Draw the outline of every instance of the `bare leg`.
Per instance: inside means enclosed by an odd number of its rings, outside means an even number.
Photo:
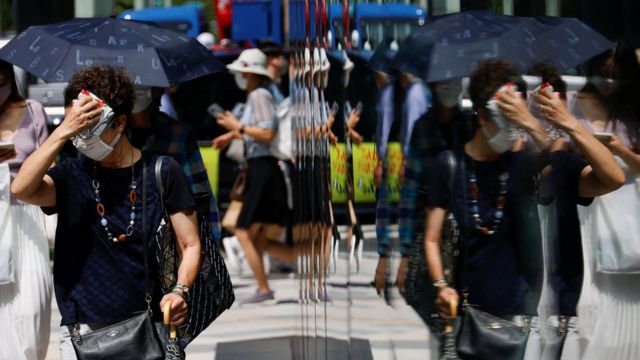
[[[250,230],[244,229],[236,229],[235,234],[245,253],[245,257],[249,264],[256,280],[259,292],[264,293],[268,293],[270,290],[268,283],[267,277],[264,270],[264,265],[262,261],[262,251],[259,251],[256,245],[252,241],[251,236],[256,237],[260,228],[260,224],[252,224]]]

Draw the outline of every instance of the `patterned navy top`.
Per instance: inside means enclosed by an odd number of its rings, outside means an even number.
[[[158,307],[161,296],[157,283],[157,263],[154,257],[154,234],[160,223],[162,212],[158,190],[155,184],[155,156],[134,163],[134,173],[138,187],[135,211],[136,219],[133,235],[125,241],[115,243],[108,237],[97,213],[94,190],[91,184],[94,165],[96,177],[100,184],[100,196],[104,206],[110,230],[114,234],[124,233],[130,217],[129,187],[132,175],[130,167],[113,169],[104,168],[89,160],[68,159],[48,171],[56,186],[56,206],[42,209],[47,213],[59,213],[56,235],[54,269],[54,285],[56,298],[62,317],[62,326],[77,323],[93,323],[104,324],[113,323],[130,317],[133,313],[146,309],[145,297],[144,250],[142,240],[142,198],[142,178],[143,162],[147,163],[147,235],[149,250],[150,278],[153,295],[154,314],[161,314]],[[178,164],[173,159],[165,158],[162,168],[162,177],[165,190],[165,206],[169,214],[196,208],[186,179]]]

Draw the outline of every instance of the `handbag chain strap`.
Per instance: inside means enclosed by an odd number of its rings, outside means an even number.
[[[450,202],[450,208],[453,212],[453,190],[456,172],[458,167],[460,167],[462,175],[462,189],[464,202],[463,221],[459,229],[460,233],[459,240],[457,244],[460,248],[462,266],[460,278],[464,279],[467,271],[468,247],[466,241],[462,240],[467,234],[466,230],[468,217],[467,214],[467,206],[466,201],[467,197],[466,174],[466,163],[464,158],[464,154],[458,159],[457,151],[451,150],[446,152],[447,156],[448,174],[448,187]],[[462,291],[463,297],[462,307],[464,308],[469,305],[468,300],[469,291],[467,286],[463,280],[461,285],[463,285]]]
[[[150,287],[149,267],[148,260],[148,249],[147,226],[147,165],[145,160],[143,157],[143,194],[142,198],[143,204],[142,208],[143,224],[143,244],[144,258],[145,280],[145,300],[147,304],[147,311],[152,312],[151,305],[152,299]]]
[[[142,198],[142,215],[143,217],[142,222],[143,230],[142,228],[143,237],[142,239],[143,245],[145,280],[145,301],[147,304],[147,310],[151,315],[153,312],[151,306],[152,298],[150,286],[150,282],[148,258],[147,219],[146,213],[147,205],[147,165],[143,155],[142,162],[143,160],[143,176],[142,183],[143,181]],[[76,322],[73,326],[71,335],[73,339],[78,345],[82,344],[82,337],[80,333],[80,324]]]

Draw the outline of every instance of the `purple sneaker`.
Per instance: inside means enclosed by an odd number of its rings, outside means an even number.
[[[326,290],[327,289],[319,289],[318,292],[318,300],[322,302],[328,303],[332,303],[333,301],[333,300],[329,295]]]
[[[266,305],[275,304],[274,292],[270,291],[266,293],[262,293],[258,290],[257,289],[256,293],[247,299],[241,302],[241,305],[258,304],[262,304]]]

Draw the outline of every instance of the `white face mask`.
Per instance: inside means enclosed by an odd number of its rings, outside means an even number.
[[[242,73],[235,73],[234,75],[234,79],[236,84],[238,88],[242,90],[246,90],[247,88],[248,83],[248,79],[244,78]]]
[[[448,108],[452,108],[458,104],[461,98],[463,89],[462,87],[462,83],[460,79],[451,80],[441,81],[436,83],[434,91],[437,99],[441,104]]]
[[[147,107],[151,104],[152,100],[151,87],[135,87],[135,99],[132,111],[133,114],[140,113],[147,109]]]
[[[618,86],[618,82],[614,79],[597,76],[593,76],[589,80],[597,89],[602,96],[606,97],[610,96],[617,90]]]
[[[96,161],[100,161],[107,157],[113,150],[115,146],[120,139],[122,133],[118,133],[114,139],[111,144],[107,144],[102,140],[100,136],[95,134],[92,136],[87,138],[83,138],[79,136],[75,136],[72,140],[73,144],[80,153],[89,158]]]

